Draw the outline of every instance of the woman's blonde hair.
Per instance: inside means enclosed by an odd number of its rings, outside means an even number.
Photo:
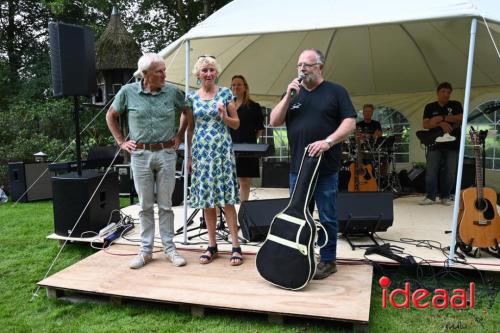
[[[204,55],[199,57],[193,68],[192,74],[198,77],[200,71],[203,67],[210,66],[214,66],[218,74],[219,72],[220,74],[220,67],[215,58],[215,57],[207,55]]]

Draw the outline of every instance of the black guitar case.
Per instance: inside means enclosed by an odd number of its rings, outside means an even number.
[[[308,207],[315,188],[318,175],[318,171],[322,156],[316,157],[310,157],[307,152],[308,146],[304,152],[295,187],[286,208],[275,216],[271,223],[267,237],[256,256],[256,264],[259,274],[267,281],[275,285],[286,289],[297,290],[304,288],[313,277],[316,269],[316,260],[314,252],[317,239],[317,228],[322,226],[313,219]]]

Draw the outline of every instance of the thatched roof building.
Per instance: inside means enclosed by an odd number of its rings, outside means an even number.
[[[120,15],[117,9],[114,6],[110,21],[106,29],[96,44],[96,67],[98,71],[117,69],[136,69],[138,60],[142,53],[140,47],[127,30],[120,19]]]

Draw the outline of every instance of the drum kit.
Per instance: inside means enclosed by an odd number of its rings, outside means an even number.
[[[390,191],[396,193],[401,192],[401,187],[395,165],[395,152],[396,154],[395,144],[398,138],[398,135],[388,135],[380,137],[374,137],[372,133],[360,130],[357,130],[354,135],[347,138],[342,145],[342,167],[341,171],[348,172],[353,169],[351,166],[359,161],[366,165],[371,165],[373,170],[373,175],[377,183],[377,191],[382,192]]]

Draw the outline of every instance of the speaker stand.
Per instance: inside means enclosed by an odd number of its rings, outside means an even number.
[[[79,101],[79,97],[75,95],[74,98],[74,111],[75,133],[76,153],[77,169],[77,173],[80,178],[82,175],[82,171],[81,150],[81,146],[80,125],[80,118]]]
[[[347,219],[343,235],[348,242],[351,247],[353,251],[357,248],[368,248],[374,246],[379,246],[378,242],[377,242],[373,236],[382,218],[382,213],[378,217],[370,218],[364,218],[360,219],[356,218],[352,219],[352,214],[349,214],[348,221]],[[365,231],[354,231],[351,222],[356,223],[358,221],[362,221],[365,223],[370,223],[370,229]],[[368,236],[371,240],[373,242],[368,244],[364,243],[360,243],[354,244],[350,237],[366,237]]]
[[[230,233],[227,229],[224,218],[225,214],[223,208],[219,207],[218,221],[216,225],[215,233],[218,238],[229,242]],[[195,230],[206,229],[206,223],[203,209],[196,208],[190,216],[186,222],[186,226],[191,225],[194,221],[194,219],[201,209],[202,211],[202,217],[200,217],[200,222],[199,226],[187,229],[187,233]],[[188,237],[188,240],[205,235],[209,232],[205,231]],[[177,229],[175,235],[182,234],[184,227],[180,227],[182,228]],[[237,236],[239,241],[242,243],[247,243],[246,239]]]

